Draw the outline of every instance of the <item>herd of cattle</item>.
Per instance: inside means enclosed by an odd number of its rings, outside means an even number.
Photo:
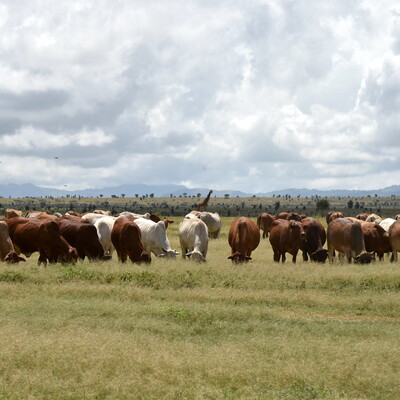
[[[52,215],[47,212],[30,211],[23,217],[21,211],[9,209],[0,221],[0,258],[6,262],[15,263],[26,260],[19,255],[29,256],[35,252],[39,252],[38,264],[75,262],[86,257],[91,260],[107,260],[111,258],[115,248],[119,260],[124,263],[128,258],[133,262],[151,262],[151,253],[158,257],[175,258],[178,252],[172,248],[166,234],[168,224],[174,222],[167,219],[160,219],[157,215],[148,213],[141,215],[126,211],[112,217],[108,211],[96,210],[92,213],[80,214],[70,211],[64,215],[58,214]],[[228,258],[236,263],[245,262],[251,259],[251,254],[258,246],[262,237],[269,238],[274,255],[274,262],[285,262],[287,253],[291,254],[294,263],[300,249],[304,261],[309,260],[324,263],[328,258],[331,263],[337,251],[341,263],[345,258],[349,262],[370,263],[377,256],[381,261],[386,253],[392,252],[391,261],[397,261],[397,251],[400,251],[400,217],[382,219],[374,214],[358,214],[356,218],[346,217],[341,212],[329,212],[326,217],[327,231],[319,220],[295,213],[281,213],[275,216],[264,212],[259,215],[256,223],[245,217],[236,218],[229,228],[228,241],[232,251]],[[179,226],[179,240],[183,258],[188,258],[198,261],[206,261],[209,238],[219,238],[222,224],[218,213],[193,211],[187,214]],[[322,248],[327,241],[327,249]]]

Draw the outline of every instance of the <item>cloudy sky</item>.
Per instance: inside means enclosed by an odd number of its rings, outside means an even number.
[[[378,188],[400,183],[400,6],[398,1],[382,0],[349,1],[291,0],[172,0],[80,0],[2,0],[0,6],[0,183],[32,183],[43,186],[78,188],[112,186],[126,183],[183,184],[188,186],[261,192],[284,188]]]

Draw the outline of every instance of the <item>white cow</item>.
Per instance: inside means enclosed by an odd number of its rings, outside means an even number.
[[[391,226],[396,220],[391,218],[387,218],[383,220],[378,224],[387,232],[389,232],[389,229]]]
[[[182,257],[185,258],[186,256],[193,260],[206,262],[206,256],[208,249],[208,229],[206,224],[201,220],[197,218],[196,219],[190,218],[186,218],[179,224],[179,234],[180,244],[182,252]]]
[[[219,237],[222,225],[221,220],[221,219],[218,213],[205,212],[201,212],[200,217],[201,220],[207,225],[209,238],[217,239]]]
[[[170,243],[166,235],[166,228],[164,222],[160,221],[156,223],[148,219],[143,218],[139,218],[134,221],[139,227],[141,231],[143,245],[148,253],[152,252],[158,257],[166,256],[168,258],[175,258],[177,254],[176,250],[171,249]]]
[[[86,213],[88,214],[84,214],[81,218],[84,220],[87,220],[92,224],[94,225],[96,221],[97,221],[102,218],[106,217],[106,216],[102,214],[92,213]]]
[[[150,219],[150,213],[140,214],[135,213],[126,211],[124,211],[120,213],[119,216],[125,216],[125,217],[129,216],[137,218],[141,218]]]
[[[111,216],[106,216],[102,215],[102,218],[97,219],[97,221],[93,224],[96,228],[99,240],[104,250],[105,254],[109,254],[112,255],[114,248],[111,239],[111,234],[116,218]],[[97,214],[100,215],[102,214]]]

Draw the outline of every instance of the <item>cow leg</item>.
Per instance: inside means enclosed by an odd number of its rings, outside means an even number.
[[[42,263],[46,268],[47,263],[47,259],[46,254],[45,252],[40,251],[39,256],[38,263],[39,267]]]
[[[393,248],[391,258],[390,257],[390,262],[397,262],[398,258],[397,250],[394,250]]]
[[[292,258],[292,262],[295,263],[296,263],[297,255],[298,252],[297,251],[293,254]]]
[[[286,256],[284,251],[281,255],[282,255],[282,263],[285,263],[286,260]]]
[[[302,250],[303,261],[308,261],[308,256],[307,251]]]
[[[274,257],[274,262],[275,262],[279,263],[280,259],[280,255],[279,251],[274,251],[274,255],[273,259]]]

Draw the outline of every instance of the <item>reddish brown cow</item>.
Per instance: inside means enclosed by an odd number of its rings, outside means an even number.
[[[275,221],[275,216],[265,212],[258,215],[257,220],[257,225],[259,229],[263,231],[262,238],[267,238],[269,233],[272,222]]]
[[[78,217],[82,217],[83,214],[77,212],[72,210],[70,210],[66,212],[65,215],[69,215]]]
[[[161,219],[160,217],[155,214],[150,214],[150,218],[149,219],[156,223],[160,221],[164,222],[165,228],[167,229],[169,224],[171,224],[175,222],[166,218]]]
[[[22,217],[22,211],[17,210],[13,209],[6,209],[5,214],[5,218],[9,219],[10,218],[18,217]]]
[[[398,258],[398,251],[400,251],[400,221],[396,221],[390,226],[389,231],[389,236],[392,249],[392,253],[390,261],[393,262],[393,261],[397,262]]]
[[[307,217],[301,221],[302,226],[306,234],[306,240],[301,242],[300,248],[302,251],[304,261],[308,261],[308,256],[310,257],[311,261],[325,263],[328,256],[328,251],[322,248],[326,240],[326,233],[324,228],[320,221],[311,217]]]
[[[63,262],[77,262],[78,254],[75,248],[71,247],[65,239],[61,236],[58,224],[54,221],[49,220],[39,220],[32,218],[17,217],[7,220],[10,237],[15,246],[15,250],[28,256],[37,251],[39,251],[38,265],[42,263],[46,265],[47,261],[54,263],[58,261]]]
[[[136,263],[145,262],[151,262],[151,255],[145,250],[141,240],[141,231],[138,225],[134,222],[133,218],[127,217],[120,217],[115,222],[111,234],[111,240],[117,252],[118,257],[121,262],[126,262],[127,258],[129,257],[131,261]]]
[[[23,258],[18,256],[14,248],[14,246],[9,235],[9,231],[8,226],[6,220],[2,219],[0,222],[0,258],[4,261],[10,263],[17,263],[20,261],[27,261]]]
[[[251,260],[251,253],[258,247],[260,240],[260,232],[255,222],[245,217],[239,217],[234,220],[231,225],[229,230],[228,241],[233,253],[227,258],[232,260],[232,262],[237,263],[246,262]]]
[[[278,219],[289,220],[301,221],[301,218],[299,214],[294,212],[280,212],[276,217],[277,221]]]
[[[278,219],[272,223],[269,239],[274,253],[274,261],[279,262],[281,258],[283,264],[286,260],[286,252],[291,253],[293,263],[297,262],[296,261],[297,254],[303,240],[305,240],[306,235],[303,229],[302,225],[299,221]]]
[[[389,237],[389,233],[384,230],[380,225],[373,222],[368,222],[360,221],[365,243],[365,248],[367,252],[372,252],[377,254],[380,261],[382,261],[384,257],[384,253],[388,253],[392,251]]]
[[[329,223],[327,233],[328,251],[328,255],[330,262],[333,262],[333,255],[335,250],[339,252],[339,256],[341,263],[346,258],[350,264],[353,258],[355,263],[365,264],[369,263],[374,259],[373,254],[366,251],[364,237],[361,224],[354,219],[346,218],[337,218]]]
[[[327,226],[333,220],[339,218],[344,218],[344,216],[342,212],[332,211],[327,213],[326,218]]]
[[[364,221],[367,219],[370,214],[365,212],[363,212],[358,214],[357,214],[355,218],[359,220],[363,220]]]
[[[91,260],[97,259],[100,260],[107,260],[112,257],[108,255],[104,255],[104,250],[99,240],[95,226],[88,221],[82,220],[78,217],[67,215],[59,219],[58,222],[61,234],[71,246],[75,247],[79,256],[82,260],[87,257]]]

